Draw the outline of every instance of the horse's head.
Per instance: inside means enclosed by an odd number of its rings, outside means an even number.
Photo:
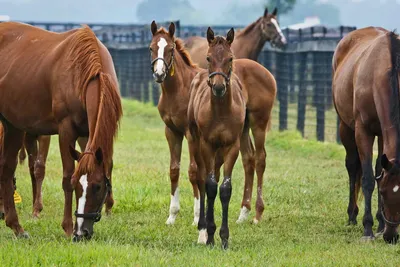
[[[75,211],[76,221],[74,232],[74,241],[79,241],[83,238],[90,239],[93,234],[93,224],[101,219],[101,211],[107,195],[111,189],[111,184],[107,174],[106,167],[103,158],[102,150],[98,148],[95,153],[91,152],[86,152],[80,153],[71,147],[70,152],[74,160],[78,161],[77,169],[73,176],[71,181],[75,191],[77,206],[77,210]]]
[[[272,46],[276,46],[280,48],[286,47],[287,41],[285,37],[280,28],[277,18],[277,8],[274,9],[272,13],[268,13],[268,8],[266,8],[263,16],[261,19],[261,27],[262,33],[264,37],[267,41],[270,41]]]
[[[153,73],[154,80],[158,83],[162,83],[168,75],[170,75],[173,71],[174,65],[174,60],[175,42],[174,38],[175,28],[175,24],[171,22],[167,33],[163,28],[158,29],[155,21],[153,21],[151,25],[151,31],[153,35],[151,42],[149,47],[151,56],[151,69]]]
[[[400,163],[395,160],[389,161],[386,155],[384,154],[381,159],[381,163],[383,168],[382,174],[376,178],[381,199],[382,203],[382,215],[385,222],[385,227],[383,237],[386,242],[392,243],[396,243],[399,236],[397,232],[397,228],[400,223]]]
[[[231,45],[234,39],[234,30],[232,27],[227,34],[226,38],[219,36],[214,36],[213,30],[209,27],[207,31],[207,38],[209,46],[207,53],[208,69],[209,73],[208,84],[211,88],[214,95],[218,97],[221,97],[225,95],[227,87],[230,83],[230,79],[232,71],[233,63],[233,54],[231,50]]]

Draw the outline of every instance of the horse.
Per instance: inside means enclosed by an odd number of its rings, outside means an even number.
[[[0,165],[0,177],[1,193],[4,199],[5,219],[6,225],[11,228],[17,237],[29,237],[19,222],[12,196],[13,192],[13,177],[17,163],[18,152],[22,145],[24,133],[35,135],[59,135],[59,144],[63,168],[64,216],[61,224],[67,237],[74,235],[73,241],[92,238],[93,232],[93,224],[100,220],[102,206],[111,187],[109,178],[112,162],[114,140],[117,134],[122,113],[122,108],[117,79],[111,56],[107,49],[96,37],[92,30],[87,26],[60,33],[55,33],[22,23],[12,22],[0,23],[0,60],[2,64],[0,71]],[[88,137],[87,146],[82,154],[74,149],[78,137]],[[72,218],[72,194],[75,189],[77,205],[75,227]],[[76,169],[74,161],[78,162]]]
[[[165,124],[165,131],[170,151],[170,168],[171,194],[170,211],[167,224],[174,223],[180,208],[178,188],[181,152],[183,137],[187,139],[190,157],[189,174],[189,179],[192,185],[194,194],[194,225],[198,225],[200,210],[200,205],[197,178],[197,165],[194,158],[196,145],[190,133],[187,116],[187,112],[189,101],[189,91],[192,80],[202,69],[193,63],[181,39],[174,37],[175,25],[171,22],[168,31],[163,28],[158,29],[157,25],[154,20],[151,24],[152,39],[150,44],[151,64],[151,69],[155,81],[161,84],[162,91],[159,99],[158,108],[161,117]],[[257,190],[256,215],[252,222],[258,223],[261,219],[264,208],[264,203],[262,195],[263,179],[266,165],[265,138],[270,125],[271,112],[276,96],[276,82],[272,74],[260,64],[252,60],[244,59],[238,59],[233,62],[235,67],[234,72],[241,80],[246,101],[246,117],[249,123],[245,125],[240,144],[240,151],[245,172],[245,183],[240,213],[237,223],[245,222],[250,212],[254,175],[255,170],[257,175]],[[216,180],[219,180],[219,169],[223,163],[221,159],[217,159],[215,172]],[[249,132],[251,128],[254,139],[255,146],[254,148]]]
[[[235,41],[232,45],[232,49],[236,59],[243,58],[251,59],[257,61],[259,55],[266,42],[269,41],[272,46],[276,46],[282,49],[286,46],[287,41],[279,25],[277,18],[278,11],[276,7],[272,13],[268,13],[268,8],[265,8],[263,16],[259,18],[254,22],[249,25],[237,34]],[[185,41],[185,45],[190,53],[192,60],[202,68],[207,68],[206,54],[208,49],[208,44],[206,38],[196,36],[192,36]]]
[[[398,35],[383,28],[377,27],[368,27],[351,32],[339,42],[333,56],[333,77],[332,90],[334,105],[340,120],[340,135],[342,143],[346,151],[345,165],[348,173],[350,184],[349,204],[347,209],[349,224],[356,224],[358,215],[357,196],[361,186],[365,201],[365,207],[363,221],[364,231],[362,240],[370,240],[375,238],[372,228],[373,224],[373,218],[371,212],[371,199],[375,186],[372,164],[374,138],[378,137],[378,156],[376,166],[376,177],[378,188],[378,209],[376,216],[379,223],[377,230],[378,235],[383,232],[383,237],[386,242],[397,242],[398,238],[397,227],[400,223],[400,196],[398,191],[400,183],[400,159],[399,150],[400,146],[399,97],[400,47],[400,39]]]
[[[241,83],[238,77],[233,73],[233,54],[230,48],[234,38],[234,32],[233,27],[227,34],[226,39],[220,36],[215,36],[210,26],[207,31],[207,38],[209,45],[207,60],[209,64],[208,70],[202,70],[195,76],[191,84],[188,111],[189,128],[191,133],[198,145],[198,150],[195,157],[199,172],[199,184],[206,184],[200,187],[200,214],[199,227],[202,238],[199,242],[215,245],[214,236],[216,229],[214,218],[214,204],[218,189],[218,183],[215,176],[215,169],[221,166],[216,166],[216,158],[221,156],[224,166],[223,174],[224,178],[220,187],[220,199],[222,206],[222,222],[220,233],[223,248],[227,249],[229,236],[228,218],[229,204],[232,192],[232,171],[239,154],[240,146],[240,139],[244,129],[246,110],[246,101],[244,97]],[[204,206],[205,192],[207,196],[207,214],[205,217]],[[205,240],[205,233],[207,227],[207,240]]]

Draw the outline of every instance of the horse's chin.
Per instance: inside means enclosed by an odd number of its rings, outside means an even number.
[[[386,227],[383,234],[383,238],[386,243],[395,244],[398,242],[399,236],[399,235],[396,228],[388,227]]]

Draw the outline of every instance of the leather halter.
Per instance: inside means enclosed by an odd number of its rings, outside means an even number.
[[[228,72],[228,74],[226,74],[222,72],[213,72],[208,75],[208,81],[207,81],[209,86],[212,88],[211,79],[213,77],[217,75],[220,75],[224,77],[226,83],[229,84],[230,82],[231,75],[232,71],[232,68],[230,68]]]
[[[91,219],[95,221],[93,222],[99,222],[102,216],[101,214],[102,208],[105,202],[108,193],[109,194],[111,192],[112,186],[110,182],[110,179],[105,176],[104,175],[104,180],[106,188],[105,193],[105,194],[102,201],[99,206],[96,210],[96,212],[86,213],[78,213],[77,209],[74,214],[78,218]],[[80,156],[78,162],[85,154],[89,154],[94,156],[94,153],[92,152],[82,152]]]
[[[385,223],[392,227],[396,227],[400,224],[400,220],[399,220],[395,222],[388,220],[385,215],[384,208],[384,201],[382,197],[380,195],[382,203],[381,204],[381,214]],[[376,181],[380,180],[383,176],[383,170],[382,172],[377,178],[376,176]]]
[[[161,60],[166,68],[166,72],[167,74],[171,72],[170,71],[174,62],[174,54],[175,48],[175,44],[174,42],[173,48],[171,52],[171,60],[169,64],[168,64],[164,58],[162,58],[158,57],[151,61],[151,69],[153,74],[155,73],[154,68],[155,63],[159,60]]]

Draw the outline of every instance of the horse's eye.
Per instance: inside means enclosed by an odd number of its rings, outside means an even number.
[[[233,61],[233,57],[229,59],[229,62],[232,62]]]
[[[152,52],[152,48],[150,47],[149,46],[149,51]]]
[[[206,59],[209,63],[210,61],[210,57],[208,55]]]
[[[99,184],[94,184],[93,183],[92,188],[93,193],[95,193],[99,191],[101,187]]]

